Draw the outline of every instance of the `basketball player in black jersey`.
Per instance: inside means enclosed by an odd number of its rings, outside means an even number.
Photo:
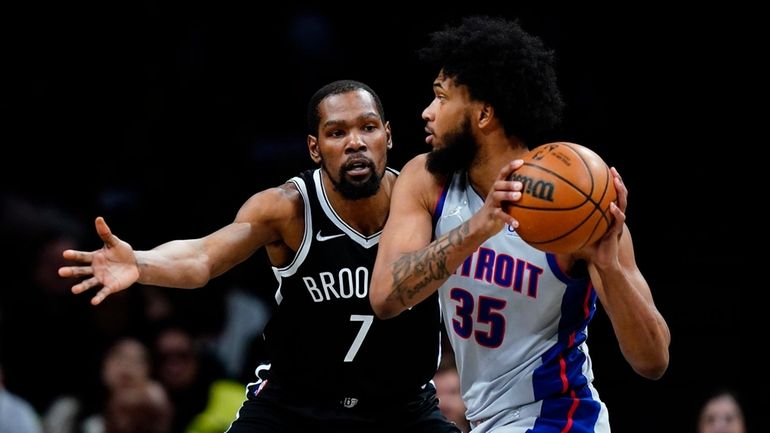
[[[59,269],[61,277],[86,277],[71,289],[76,294],[101,286],[91,300],[94,305],[137,282],[149,285],[184,288],[198,288],[246,259],[259,248],[265,246],[280,284],[275,296],[278,305],[265,331],[271,363],[267,377],[249,386],[247,398],[228,432],[460,432],[439,411],[433,386],[429,383],[439,363],[439,310],[436,296],[391,320],[377,320],[368,299],[369,281],[381,231],[387,218],[391,191],[398,173],[386,168],[387,150],[392,146],[391,131],[378,96],[365,84],[354,81],[337,81],[324,86],[313,95],[308,106],[308,147],[311,157],[321,168],[304,172],[282,185],[254,194],[240,209],[234,222],[200,239],[170,241],[149,251],[138,251],[112,234],[103,218],[96,218],[96,229],[105,246],[93,252],[66,250],[64,258],[81,263]]]

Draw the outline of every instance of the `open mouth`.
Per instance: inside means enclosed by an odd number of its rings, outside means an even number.
[[[360,176],[364,176],[370,174],[372,170],[372,164],[369,160],[363,159],[351,161],[345,164],[345,172],[350,176],[356,177]]]

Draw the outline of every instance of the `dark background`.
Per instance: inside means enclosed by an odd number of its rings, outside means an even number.
[[[619,169],[629,190],[628,224],[633,232],[639,266],[649,281],[657,305],[672,330],[671,363],[664,379],[652,382],[635,375],[621,355],[606,315],[599,310],[589,337],[597,388],[608,406],[615,432],[694,431],[698,408],[712,391],[725,387],[739,392],[751,428],[760,416],[756,388],[767,379],[756,379],[758,343],[746,333],[763,322],[749,312],[763,288],[750,273],[759,274],[755,256],[741,248],[759,242],[755,228],[763,216],[752,208],[764,193],[752,179],[751,163],[760,161],[761,140],[750,131],[761,118],[742,107],[761,102],[758,86],[761,76],[750,60],[759,55],[751,11],[701,10],[641,10],[450,7],[444,4],[425,5],[426,12],[388,7],[383,3],[308,7],[281,4],[258,7],[148,1],[114,4],[5,6],[0,17],[2,44],[0,198],[40,209],[39,219],[66,213],[86,229],[89,249],[100,246],[91,230],[94,216],[105,215],[114,232],[142,250],[174,238],[199,237],[231,221],[240,205],[254,192],[279,183],[312,164],[305,147],[305,103],[318,87],[337,78],[361,79],[378,91],[395,134],[390,166],[399,168],[414,154],[427,151],[420,114],[432,97],[431,83],[436,73],[417,63],[413,51],[424,43],[428,32],[469,13],[484,13],[520,18],[523,28],[543,38],[556,52],[560,85],[567,104],[563,138],[589,146]],[[272,294],[273,279],[260,253],[223,277]]]

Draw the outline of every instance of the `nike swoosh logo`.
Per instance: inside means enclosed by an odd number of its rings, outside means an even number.
[[[323,242],[332,239],[344,236],[346,235],[344,233],[327,236],[325,236],[321,235],[321,231],[319,230],[317,234],[316,238],[319,242]]]

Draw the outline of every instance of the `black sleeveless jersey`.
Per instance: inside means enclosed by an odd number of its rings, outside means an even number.
[[[369,302],[369,285],[381,231],[368,237],[360,234],[342,220],[331,206],[322,185],[320,169],[306,171],[291,179],[304,199],[305,227],[302,243],[291,263],[283,268],[273,268],[280,285],[275,296],[278,305],[265,330],[265,335],[271,362],[269,382],[273,382],[293,395],[334,400],[379,399],[415,395],[435,375],[440,355],[440,313],[436,294],[394,318],[381,320],[376,317]]]

